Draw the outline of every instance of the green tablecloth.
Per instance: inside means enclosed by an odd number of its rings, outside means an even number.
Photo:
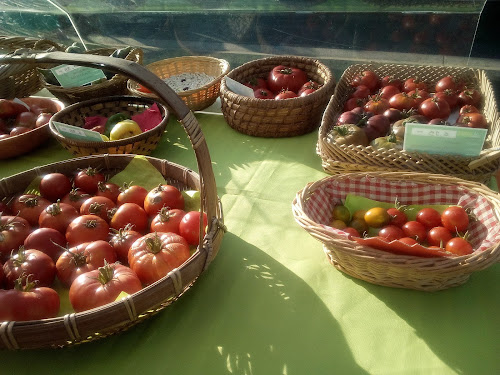
[[[17,375],[39,373],[62,374],[82,374],[111,372],[117,374],[302,374],[499,374],[500,370],[498,335],[500,331],[498,316],[500,289],[498,264],[475,274],[465,285],[435,293],[388,288],[370,284],[343,274],[329,264],[319,243],[295,223],[290,206],[296,192],[310,182],[325,176],[315,149],[317,133],[285,139],[265,139],[246,136],[231,129],[220,115],[197,114],[209,147],[228,231],[224,238],[218,255],[208,270],[182,298],[160,313],[123,333],[90,343],[64,349],[9,352],[0,352],[1,373]],[[181,125],[173,121],[152,156],[165,158],[197,170],[195,159]],[[54,140],[48,146],[16,160],[0,161],[0,178],[38,165],[71,157]]]

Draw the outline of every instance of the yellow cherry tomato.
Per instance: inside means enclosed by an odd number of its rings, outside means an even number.
[[[331,227],[338,229],[343,229],[347,227],[346,223],[343,221],[338,219],[334,219],[331,223]]]
[[[386,209],[381,207],[375,207],[366,211],[365,216],[364,214],[364,219],[366,223],[369,227],[378,228],[388,224],[390,222],[391,218]]]

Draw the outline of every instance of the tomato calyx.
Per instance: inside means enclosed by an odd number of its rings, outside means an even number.
[[[146,238],[144,241],[146,245],[147,251],[151,253],[156,254],[162,251],[162,242],[160,237],[156,231],[153,236]]]
[[[111,281],[114,277],[114,269],[111,264],[109,264],[105,259],[104,261],[104,265],[100,267],[98,267],[98,273],[97,280],[103,285],[105,285]]]
[[[16,221],[16,218],[19,216],[16,216],[4,223],[1,223],[0,221],[0,232],[8,230],[14,228],[16,224],[21,224],[25,225],[20,221]],[[1,219],[3,212],[0,212],[0,219]]]
[[[159,218],[160,222],[164,223],[170,221],[171,219],[174,215],[171,211],[170,207],[168,207],[164,206],[166,207],[162,207],[158,213]]]
[[[52,216],[56,216],[61,214],[62,212],[62,210],[60,206],[60,200],[56,201],[58,202],[53,203],[46,208],[46,212],[50,214]]]
[[[99,173],[101,172],[96,168],[91,167],[87,167],[87,168],[81,170],[84,172],[89,176],[94,176]]]
[[[88,219],[90,220],[86,220],[84,224],[85,227],[90,229],[97,228],[98,226],[98,221],[95,219]]]
[[[36,287],[37,283],[35,279],[35,281],[30,281],[30,277],[33,275],[26,275],[26,273],[22,273],[19,278],[17,278],[14,282],[14,289],[23,292],[29,292]]]
[[[99,216],[103,209],[103,208],[107,205],[96,202],[94,202],[90,204],[89,209],[89,213],[95,215]],[[88,226],[87,224],[85,225],[89,228],[95,228],[95,224],[94,226]]]
[[[293,74],[293,70],[289,67],[285,67],[278,69],[277,72],[284,75],[289,75]]]
[[[25,262],[27,258],[26,253],[26,249],[21,245],[18,250],[16,254],[14,256],[14,251],[12,251],[11,256],[12,261],[15,267],[19,267]]]
[[[28,196],[22,197],[19,199],[19,202],[23,203],[25,206],[30,208],[38,206],[39,199],[42,197],[35,195],[32,196]]]

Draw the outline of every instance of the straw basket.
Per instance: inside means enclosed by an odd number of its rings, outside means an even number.
[[[127,153],[148,155],[155,149],[159,142],[168,122],[169,114],[167,107],[159,103],[156,103],[162,114],[162,120],[158,125],[151,129],[135,136],[114,141],[98,142],[83,141],[66,137],[58,131],[54,125],[54,121],[79,127],[83,127],[85,123],[85,118],[98,115],[108,117],[120,112],[129,115],[130,118],[134,115],[142,112],[156,102],[151,99],[128,96],[113,96],[109,97],[102,97],[73,104],[52,116],[49,122],[50,130],[52,134],[60,143],[65,148],[74,155],[83,156],[98,154],[123,154]]]
[[[91,85],[67,88],[60,86],[48,83],[42,75],[40,78],[44,87],[56,97],[66,104],[70,104],[101,97],[119,95],[125,95],[128,93],[127,88],[127,77],[120,74],[115,74],[113,77],[102,82]],[[143,56],[143,50],[138,48],[133,48],[124,59],[130,61],[142,64]],[[85,53],[100,56],[109,56],[116,50],[113,48],[102,48],[100,49],[91,50]]]
[[[352,65],[344,72],[338,84],[334,95],[329,102],[323,116],[319,132],[317,151],[322,160],[323,169],[329,174],[360,171],[381,171],[386,170],[397,171],[401,170],[419,172],[445,174],[469,180],[484,182],[488,181],[500,165],[500,151],[496,148],[500,147],[500,120],[492,86],[484,71],[465,67],[433,66],[420,66],[385,64],[372,64]],[[483,100],[480,108],[490,124],[490,130],[483,151],[479,157],[463,157],[451,155],[433,155],[392,149],[388,150],[375,149],[371,147],[357,147],[334,144],[327,136],[329,132],[334,126],[338,117],[342,113],[344,104],[351,92],[350,83],[356,74],[369,69],[373,70],[380,77],[390,75],[403,80],[412,77],[417,77],[433,87],[439,79],[447,75],[451,75],[473,87],[477,88],[482,94]]]
[[[203,73],[215,78],[208,83],[197,88],[179,92],[177,94],[187,105],[193,111],[202,110],[208,107],[214,103],[219,95],[220,86],[223,76],[227,74],[229,70],[229,64],[226,60],[205,56],[187,56],[166,59],[146,65],[147,68],[159,77],[163,79],[185,73]],[[127,84],[128,90],[132,95],[157,99],[156,95],[152,93],[146,93],[138,90],[139,86],[137,82],[129,80]]]
[[[158,281],[123,299],[95,309],[48,319],[29,321],[6,321],[0,323],[0,349],[17,349],[67,346],[95,340],[127,329],[160,311],[178,299],[197,279],[207,268],[217,255],[224,232],[222,209],[216,190],[216,186],[206,141],[195,117],[186,106],[164,83],[138,64],[108,57],[101,58],[82,54],[70,54],[59,52],[30,56],[13,56],[0,59],[0,63],[31,62],[65,63],[83,65],[91,67],[102,65],[113,71],[119,72],[142,83],[148,81],[154,92],[172,107],[185,129],[195,153],[199,171],[199,175],[188,168],[163,160],[145,157],[165,178],[167,182],[181,189],[196,189],[200,191],[202,206],[202,212],[206,212],[208,219],[208,227],[198,247],[190,258],[183,264]],[[111,175],[124,169],[135,155],[97,155],[72,159],[35,168],[0,180],[0,197],[9,197],[24,190],[35,177],[51,172],[68,173],[82,167],[92,167],[100,169],[106,174]],[[200,237],[203,230],[200,226]]]
[[[10,99],[27,97],[36,93],[42,88],[42,83],[37,71],[37,66],[32,64],[26,65],[18,65],[0,66],[0,98]],[[11,53],[19,49],[32,49],[41,51],[53,48],[61,51],[63,47],[52,41],[45,39],[40,39],[20,37],[0,36],[0,53]]]
[[[292,205],[293,212],[296,222],[316,239],[322,242],[325,254],[334,267],[354,277],[379,285],[428,291],[440,290],[460,285],[466,282],[472,273],[486,268],[500,259],[500,225],[498,221],[500,214],[500,195],[480,183],[443,175],[407,172],[356,172],[330,176],[309,184],[297,194]],[[396,196],[402,204],[409,205],[457,204],[472,210],[477,219],[468,229],[474,250],[473,254],[462,256],[442,256],[426,257],[393,253],[368,246],[361,240],[359,244],[342,231],[329,226],[333,207],[343,202],[348,192],[381,202],[393,203]]]
[[[282,100],[271,100],[252,98],[237,94],[229,90],[223,78],[221,86],[221,98],[222,112],[228,124],[234,129],[245,134],[262,137],[287,137],[305,134],[314,130],[319,126],[323,112],[335,88],[335,80],[329,68],[317,60],[305,57],[289,56],[275,56],[252,61],[244,64],[229,72],[227,76],[241,83],[245,82],[252,78],[267,78],[268,74],[275,66],[282,65],[299,68],[305,71],[309,79],[321,84],[321,88],[307,96]]]

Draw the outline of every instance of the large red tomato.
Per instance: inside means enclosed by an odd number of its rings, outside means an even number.
[[[6,284],[8,288],[14,288],[16,279],[23,278],[30,274],[31,279],[37,283],[37,286],[50,286],[54,281],[56,274],[55,262],[46,254],[38,250],[32,249],[28,249],[26,250],[21,247],[18,252],[13,254],[3,265],[3,269],[6,279]]]
[[[55,229],[59,231],[64,234],[68,226],[73,220],[79,216],[78,212],[72,205],[56,202],[58,203],[53,203],[46,207],[40,214],[38,223],[40,227],[46,227]]]
[[[175,187],[171,185],[161,184],[149,191],[144,201],[144,209],[148,215],[153,216],[157,215],[161,208],[165,207],[169,207],[171,209],[184,209],[184,198],[181,192]]]
[[[198,245],[200,238],[200,217],[201,213],[198,211],[190,211],[184,215],[179,226],[179,232],[181,236],[185,238],[190,245]],[[206,213],[203,214],[202,238],[205,234],[208,221]]]
[[[447,101],[443,98],[434,96],[425,100],[420,104],[419,109],[419,113],[428,118],[431,119],[437,118],[442,119],[446,119],[450,116],[451,110],[449,105]]]
[[[0,260],[7,259],[12,251],[16,251],[24,242],[24,241],[31,231],[31,227],[27,220],[20,217],[12,216],[6,216],[0,215]]]
[[[269,74],[268,79],[268,86],[270,90],[276,94],[283,90],[283,89],[298,92],[303,85],[308,82],[308,78],[306,74],[303,70],[298,68],[280,65],[273,68]]]
[[[132,229],[138,232],[142,232],[146,230],[148,225],[148,216],[145,210],[140,206],[134,203],[125,203],[117,207],[116,211],[111,219],[110,223],[110,227],[118,230],[127,226],[127,225],[132,226]]]
[[[17,197],[13,200],[11,208],[14,213],[19,216],[25,219],[33,226],[37,226],[39,217],[41,213],[45,208],[51,204],[49,200],[38,195],[30,194],[24,194]]]
[[[39,187],[40,192],[43,197],[53,202],[63,198],[67,194],[70,192],[72,187],[70,179],[62,173],[53,172],[55,173],[50,173],[43,176],[40,182]]]
[[[79,189],[75,188],[76,189],[73,189],[61,199],[61,203],[69,204],[73,206],[79,213],[81,206],[85,200],[91,197],[92,196],[84,192]]]
[[[117,201],[118,195],[121,193],[120,188],[117,184],[109,182],[99,182],[98,185],[98,189],[96,193],[97,196],[103,196],[108,198],[114,202],[115,204]]]
[[[74,179],[74,185],[78,188],[87,193],[91,194],[95,194],[97,191],[99,182],[105,181],[105,176],[95,168],[88,167],[88,168],[82,170],[78,172]]]
[[[117,256],[113,247],[106,241],[99,240],[97,241],[82,243],[67,250],[60,256],[56,263],[56,270],[58,279],[60,280],[62,284],[69,287],[74,280],[80,275],[98,268],[104,266],[105,262],[112,263],[116,262]]]
[[[463,207],[459,206],[451,206],[446,208],[441,215],[441,219],[443,226],[449,230],[452,234],[456,235],[457,232],[466,232],[469,225],[469,216],[467,212]]]
[[[26,238],[24,242],[24,247],[27,249],[34,249],[39,250],[51,257],[54,263],[62,253],[66,244],[66,239],[64,235],[56,229],[50,228],[38,228],[29,234]]]
[[[186,212],[182,210],[178,209],[170,209],[167,207],[163,207],[157,215],[153,219],[150,225],[150,232],[170,232],[179,234],[179,225]]]
[[[69,297],[72,307],[76,312],[80,312],[104,305],[115,301],[119,294],[123,292],[128,294],[132,294],[142,289],[142,285],[140,280],[136,274],[129,268],[123,265],[116,263],[111,264],[107,264],[97,269],[78,276],[73,282],[69,290]]]
[[[77,217],[69,224],[65,234],[66,239],[71,247],[72,246],[83,243],[100,240],[107,240],[109,232],[109,224],[103,219],[95,215],[83,215]]]
[[[143,284],[148,285],[153,283],[165,276],[173,269],[183,264],[190,256],[189,246],[186,240],[180,235],[173,233],[162,233],[157,232],[147,234],[134,242],[129,251],[128,258],[130,267],[137,275]]]
[[[142,207],[143,207],[145,199],[148,193],[148,190],[141,186],[137,185],[128,185],[130,186],[125,186],[117,198],[117,205],[121,205],[125,203],[134,203]]]

